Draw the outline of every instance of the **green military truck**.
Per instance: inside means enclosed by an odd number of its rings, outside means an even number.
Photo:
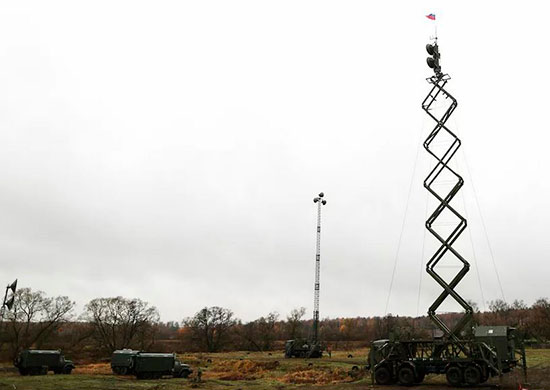
[[[72,361],[65,359],[64,355],[58,350],[24,350],[19,354],[14,363],[15,366],[19,371],[21,375],[44,375],[48,373],[48,371],[52,371],[56,374],[70,374],[75,367]]]
[[[141,351],[129,349],[124,349],[122,350],[117,350],[113,352],[111,360],[111,367],[114,374],[123,375],[130,375],[134,373],[135,361],[135,356]]]
[[[301,358],[321,358],[322,356],[324,347],[318,342],[309,341],[305,339],[297,339],[295,340],[287,340],[285,344],[285,358],[290,358],[294,357]]]
[[[457,342],[446,339],[420,340],[377,340],[372,343],[369,355],[369,362],[368,366],[373,372],[376,383],[380,385],[389,385],[397,382],[401,385],[408,386],[421,383],[427,374],[441,374],[446,375],[447,382],[452,386],[476,386],[485,382],[491,377],[499,376],[510,371],[515,367],[526,369],[525,351],[521,339],[517,334],[516,329],[508,326],[479,326],[474,329],[473,337],[464,339]]]
[[[188,377],[193,372],[189,365],[181,363],[176,357],[175,353],[171,354],[163,353],[146,353],[140,352],[133,357],[134,363],[133,374],[139,379],[157,379],[166,376],[170,376],[184,378]]]

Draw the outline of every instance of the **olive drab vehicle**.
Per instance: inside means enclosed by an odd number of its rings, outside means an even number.
[[[157,379],[166,376],[170,376],[182,378],[188,377],[193,372],[189,365],[181,363],[177,358],[175,354],[159,353],[147,353],[139,352],[133,357],[135,364],[134,362],[133,374],[139,379]]]
[[[287,340],[285,344],[285,358],[290,358],[294,357],[301,358],[321,358],[323,353],[323,347],[320,343],[316,342],[309,341],[305,339],[298,339],[294,340]]]
[[[19,354],[14,363],[15,366],[19,371],[21,375],[46,375],[48,371],[52,371],[56,374],[70,374],[75,367],[72,361],[65,359],[60,350],[24,350]]]
[[[114,374],[123,375],[130,375],[134,373],[135,357],[140,351],[136,350],[128,349],[124,349],[122,350],[117,350],[113,352],[111,360],[111,367]]]
[[[372,343],[369,355],[368,367],[373,368],[375,381],[381,385],[385,385],[397,382],[404,385],[410,385],[422,382],[427,374],[445,374],[448,382],[451,386],[476,385],[486,382],[490,378],[509,372],[515,367],[525,367],[525,352],[514,328],[506,326],[480,326],[474,329],[474,338],[462,341],[460,346],[453,342],[442,338],[433,340],[377,340]],[[460,348],[466,349],[461,352]]]

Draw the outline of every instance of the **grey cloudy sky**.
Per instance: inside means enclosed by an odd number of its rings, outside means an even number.
[[[423,231],[427,199],[421,183],[431,163],[423,149],[414,163],[420,141],[432,125],[419,107],[428,90],[425,46],[435,25],[423,16],[432,12],[437,15],[443,69],[453,77],[448,87],[460,103],[449,125],[462,136],[465,154],[458,154],[455,167],[465,176],[466,186],[454,204],[468,214],[471,230],[457,244],[474,266],[459,290],[483,308],[480,278],[485,301],[502,297],[474,195],[475,188],[506,298],[532,301],[549,294],[548,287],[549,162],[547,121],[549,73],[547,6],[543,2],[405,1],[251,1],[44,1],[2,2],[0,9],[0,255],[3,283],[18,276],[21,284],[55,295],[68,295],[82,306],[97,296],[139,297],[159,307],[163,320],[179,320],[210,304],[231,308],[246,321],[275,310],[284,315],[299,305],[312,311],[316,209],[311,199],[322,190],[329,201],[323,212],[321,317],[384,315],[411,178],[416,167],[388,311],[404,315],[423,314],[440,289],[424,275],[418,301],[423,241],[426,257],[437,246]]]

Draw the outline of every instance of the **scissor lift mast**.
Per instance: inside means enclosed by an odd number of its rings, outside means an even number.
[[[467,221],[452,205],[453,200],[464,184],[463,178],[449,165],[461,145],[461,140],[446,125],[457,106],[457,101],[445,88],[451,77],[441,71],[439,48],[436,37],[434,42],[425,46],[429,55],[427,62],[435,74],[426,79],[432,88],[422,103],[422,107],[429,117],[435,121],[435,125],[422,145],[435,160],[435,165],[424,181],[424,187],[439,202],[426,221],[426,229],[439,241],[439,247],[426,264],[426,272],[444,289],[429,308],[428,314],[433,323],[443,332],[443,337],[430,340],[378,340],[373,342],[369,356],[369,365],[378,384],[390,384],[396,382],[406,386],[422,382],[426,374],[445,374],[451,386],[475,385],[485,382],[492,376],[499,376],[510,371],[517,365],[526,368],[525,353],[521,340],[517,337],[515,329],[507,326],[486,326],[473,329],[473,335],[463,332],[470,326],[473,315],[472,307],[456,292],[456,287],[469,271],[470,265],[453,245],[467,227]],[[463,315],[452,328],[435,313],[450,296],[464,309]],[[448,262],[455,258],[463,265],[449,283],[438,273],[437,266],[441,263]],[[438,219],[447,219],[449,215],[456,221],[449,230],[439,229]],[[445,192],[440,182],[449,182],[453,184]],[[443,109],[443,114],[436,117],[436,108],[439,104]],[[442,144],[447,144],[447,148],[437,148]]]

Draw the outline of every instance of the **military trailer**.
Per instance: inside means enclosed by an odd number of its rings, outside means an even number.
[[[132,374],[135,366],[135,357],[140,351],[129,349],[124,349],[122,350],[117,350],[113,352],[111,360],[111,367],[114,374],[123,375],[128,375]]]
[[[307,339],[297,339],[295,340],[287,340],[285,344],[285,358],[290,358],[294,357],[301,358],[321,358],[323,353],[323,347],[320,343],[306,340]]]
[[[459,343],[443,339],[425,340],[410,340],[404,341],[378,340],[372,343],[369,355],[369,365],[373,370],[375,380],[377,384],[386,385],[398,382],[402,385],[411,385],[422,382],[426,374],[445,374],[449,385],[458,386],[464,385],[473,386],[486,382],[490,377],[498,376],[511,371],[515,366],[526,367],[525,352],[514,328],[505,326],[480,326],[475,329],[473,338],[464,340]]]
[[[181,363],[177,358],[175,354],[157,353],[144,353],[140,352],[134,356],[135,365],[133,370],[135,376],[139,379],[157,379],[166,376],[186,378],[193,372],[189,365]]]
[[[15,367],[17,367],[21,375],[46,375],[48,371],[52,371],[56,374],[70,374],[75,367],[72,361],[65,359],[60,350],[24,350],[19,354],[14,363]]]

